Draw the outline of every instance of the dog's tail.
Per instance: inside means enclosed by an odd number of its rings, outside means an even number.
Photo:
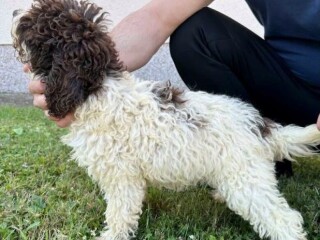
[[[306,157],[316,155],[319,151],[317,149],[320,144],[320,132],[317,128],[315,124],[306,127],[302,127],[291,125],[286,126],[277,128],[272,130],[272,136],[274,137],[275,149],[277,149],[276,156],[276,160],[288,159],[289,160],[294,160],[295,157]]]

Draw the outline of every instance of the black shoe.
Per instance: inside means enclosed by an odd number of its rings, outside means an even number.
[[[279,178],[281,176],[285,176],[283,177],[289,178],[293,176],[292,162],[288,160],[285,159],[281,162],[276,162],[276,167],[275,165],[276,173],[276,177]]]

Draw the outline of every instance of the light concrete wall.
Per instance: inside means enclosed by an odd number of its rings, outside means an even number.
[[[216,0],[210,6],[222,12],[238,21],[259,34],[262,34],[262,29],[251,13],[249,9],[244,0],[241,1],[237,0]],[[33,0],[0,0],[0,14],[1,18],[0,25],[0,44],[11,44],[11,39],[10,30],[13,10],[18,9],[24,9],[28,8],[31,4]],[[110,18],[114,25],[131,12],[137,10],[150,0],[92,0],[97,4],[102,7],[106,11],[110,13]]]
[[[31,6],[32,0],[0,0],[0,15],[1,19],[0,24],[0,92],[27,92],[27,77],[21,72],[22,65],[15,60],[13,48],[10,46],[12,42],[10,32],[13,9],[25,9]],[[170,79],[180,85],[181,82],[170,57],[167,44],[164,45],[145,67],[134,73],[139,77],[157,80],[163,79],[168,80]],[[217,0],[209,6],[227,15],[236,20],[261,36],[263,33],[262,28],[255,19],[244,0]],[[110,19],[113,21],[111,27],[116,24],[129,13],[138,9],[150,0],[91,0],[99,5],[106,11],[110,13]]]
[[[26,9],[31,6],[32,0],[0,0],[0,14],[1,18],[0,25],[0,44],[11,44],[11,39],[10,30],[13,10],[18,9]],[[110,13],[110,18],[113,23],[117,23],[124,17],[131,12],[138,9],[150,0],[91,0],[91,2],[95,2],[98,5],[102,7],[106,11]]]

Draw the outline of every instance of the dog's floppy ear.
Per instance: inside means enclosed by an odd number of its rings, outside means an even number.
[[[85,1],[78,2],[74,0],[36,0],[31,9],[26,15],[21,18],[17,28],[18,40],[20,36],[20,45],[25,44],[26,48],[25,54],[29,56],[27,60],[31,63],[32,70],[35,74],[44,78],[46,85],[46,90],[45,94],[50,115],[60,118],[64,117],[68,113],[73,111],[86,100],[89,95],[97,93],[102,87],[104,77],[111,71],[118,71],[122,69],[122,65],[118,60],[118,55],[114,47],[114,44],[107,33],[107,28],[105,24],[105,13],[101,13],[101,9],[94,4],[89,3]]]

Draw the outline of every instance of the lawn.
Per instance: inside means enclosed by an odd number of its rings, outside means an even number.
[[[52,239],[91,239],[103,228],[103,213],[106,207],[98,188],[90,179],[85,172],[69,159],[69,149],[61,144],[58,139],[67,131],[59,129],[44,117],[41,111],[34,108],[24,108],[0,106],[0,240],[29,239],[33,240]],[[143,240],[187,240],[191,239],[218,240],[254,240],[258,238],[251,228],[249,224],[227,209],[224,204],[214,202],[210,195],[210,191],[203,186],[186,192],[178,193],[150,188],[144,205],[144,209],[136,239]],[[280,188],[292,207],[300,211],[305,219],[305,228],[308,233],[308,239],[320,240],[320,158],[302,160],[294,164],[295,177],[288,179],[280,179]]]

